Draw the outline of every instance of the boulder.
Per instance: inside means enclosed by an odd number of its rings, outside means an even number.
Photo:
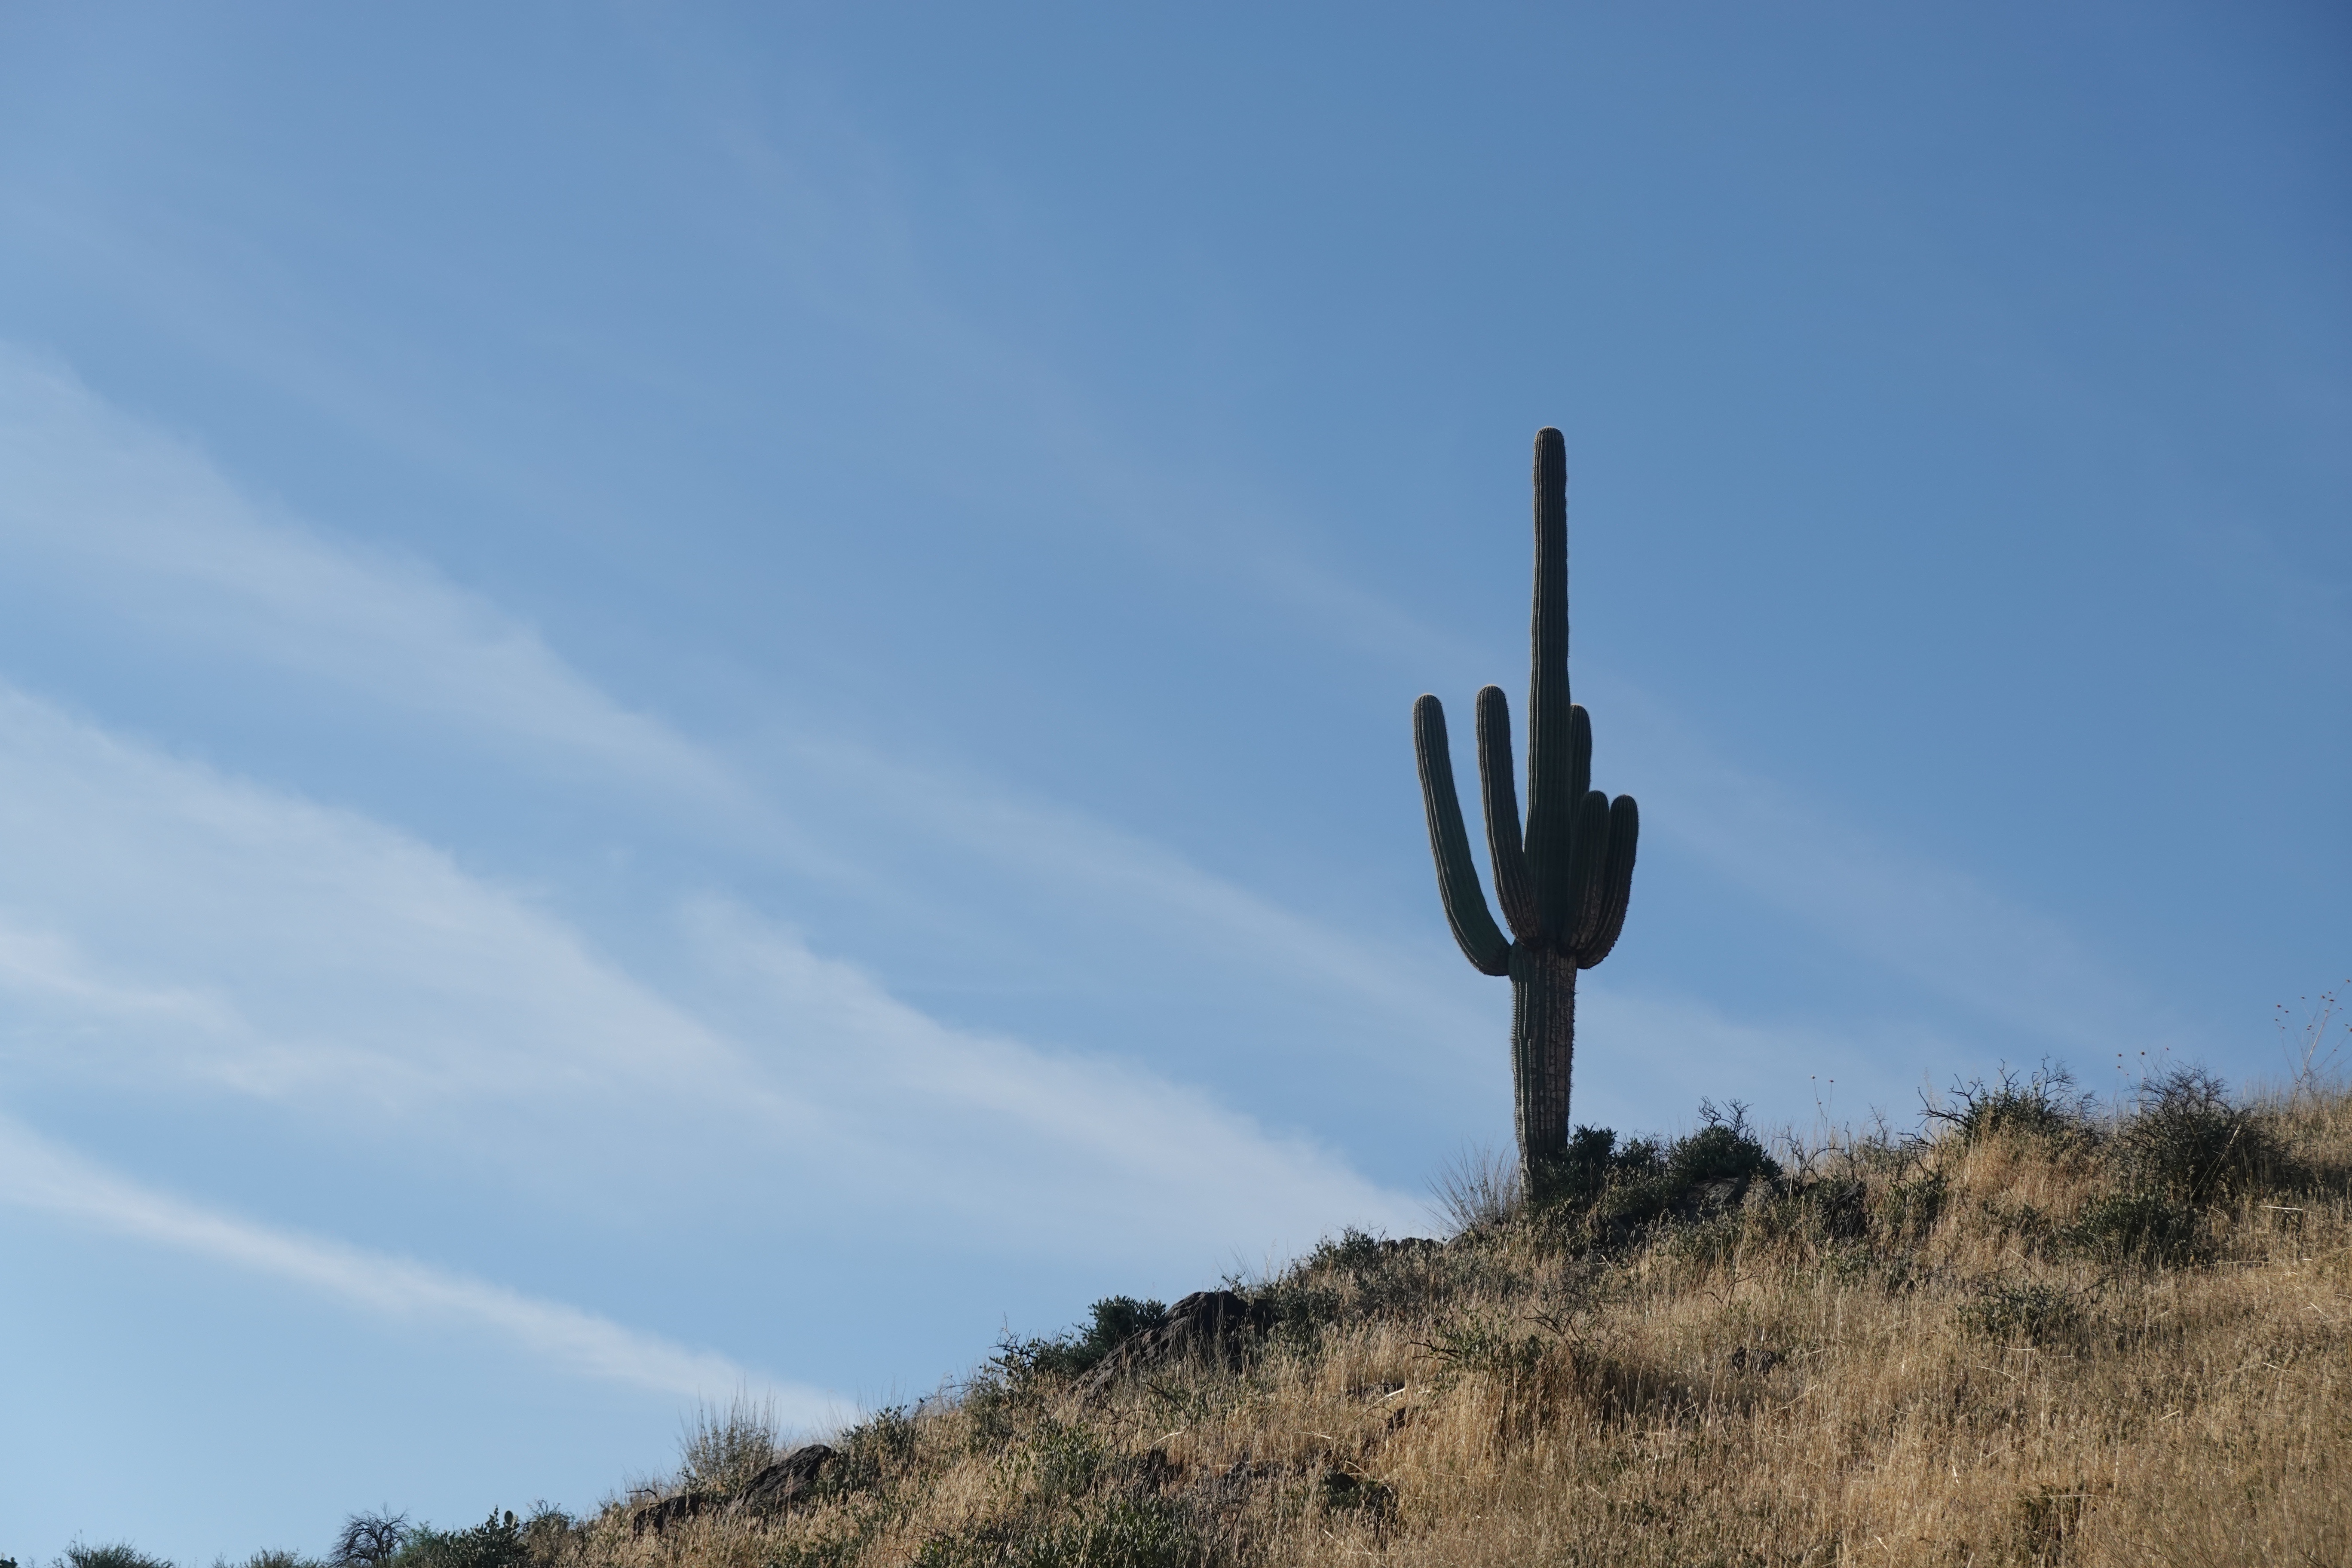
[[[812,1500],[824,1468],[837,1458],[836,1452],[824,1444],[807,1444],[758,1471],[741,1491],[739,1501],[741,1506],[764,1511],[781,1510]]]
[[[824,1444],[808,1444],[758,1470],[743,1487],[729,1498],[698,1491],[686,1491],[646,1504],[630,1513],[631,1534],[660,1533],[668,1526],[723,1510],[726,1513],[785,1511],[813,1500],[824,1470],[838,1458],[836,1452]]]
[[[718,1500],[702,1492],[686,1491],[645,1505],[633,1511],[630,1517],[631,1534],[635,1537],[650,1531],[657,1534],[669,1526],[696,1517],[717,1505]]]
[[[1192,1293],[1173,1304],[1161,1323],[1133,1334],[1086,1376],[1079,1391],[1087,1397],[1097,1396],[1119,1379],[1145,1368],[1181,1360],[1238,1364],[1244,1342],[1270,1327],[1268,1313],[1232,1290],[1221,1289]]]

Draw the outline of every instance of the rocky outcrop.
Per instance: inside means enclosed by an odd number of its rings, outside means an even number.
[[[673,1525],[710,1513],[780,1513],[814,1500],[826,1470],[839,1458],[836,1451],[823,1444],[811,1443],[761,1468],[739,1491],[724,1496],[700,1491],[688,1490],[642,1505],[629,1515],[632,1535],[657,1534]]]
[[[1175,1303],[1160,1324],[1130,1336],[1091,1371],[1080,1384],[1080,1394],[1091,1399],[1124,1377],[1149,1367],[1179,1362],[1210,1363],[1229,1367],[1238,1365],[1245,1344],[1270,1326],[1267,1311],[1230,1289],[1191,1293]]]
[[[736,1506],[761,1511],[779,1511],[812,1500],[824,1472],[837,1458],[836,1451],[823,1444],[808,1444],[757,1472],[736,1500]]]
[[[629,1517],[632,1536],[646,1534],[649,1531],[657,1534],[673,1525],[696,1518],[718,1506],[718,1500],[706,1493],[689,1490],[655,1500],[635,1510]]]

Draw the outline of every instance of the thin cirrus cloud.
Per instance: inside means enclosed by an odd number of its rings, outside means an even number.
[[[856,967],[815,954],[791,934],[732,905],[703,900],[688,910],[686,921],[701,958],[747,1030],[758,1017],[784,1017],[810,1049],[794,1053],[796,1079],[820,1085],[837,1125],[855,1125],[887,1160],[870,1179],[888,1184],[907,1202],[950,1211],[1007,1240],[1041,1247],[1076,1229],[1087,1257],[1133,1257],[1137,1227],[1202,1257],[1229,1248],[1300,1247],[1339,1223],[1404,1226],[1419,1219],[1419,1204],[1366,1181],[1310,1139],[1273,1134],[1201,1091],[1121,1062],[1042,1052],[1010,1037],[947,1027],[894,997]]]
[[[938,1024],[850,963],[819,956],[793,933],[707,897],[688,901],[679,928],[698,967],[682,989],[660,990],[632,975],[552,913],[463,870],[443,852],[358,815],[301,801],[111,735],[20,693],[0,691],[0,854],[13,868],[7,907],[0,910],[0,975],[15,1079],[136,1094],[181,1084],[271,1106],[296,1119],[340,1116],[355,1102],[429,1150],[465,1142],[489,1121],[508,1159],[541,1169],[576,1164],[583,1193],[658,1184],[729,1160],[774,1179],[822,1180],[828,1170],[863,1170],[854,1204],[921,1204],[937,1218],[985,1226],[999,1242],[1050,1251],[1069,1247],[1087,1220],[1149,1213],[1155,1245],[1218,1252],[1234,1237],[1297,1244],[1341,1221],[1385,1223],[1412,1210],[1307,1142],[1274,1136],[1208,1097],[1153,1075]],[[509,1116],[566,1109],[542,1135]]]
[[[702,998],[667,995],[631,976],[550,910],[466,871],[448,854],[367,817],[263,787],[128,739],[19,690],[0,689],[0,847],[13,870],[0,921],[0,989],[11,1012],[12,1078],[131,1089],[178,1080],[303,1115],[362,1101],[430,1146],[461,1139],[470,1120],[553,1097],[620,1119],[649,1179],[669,1166],[660,1149],[710,1145],[714,1121],[759,1135],[735,1142],[794,1160],[898,1173],[860,1183],[867,1201],[946,1191],[967,1215],[1024,1216],[1043,1246],[1087,1214],[1165,1209],[1155,1235],[1188,1251],[1304,1241],[1340,1219],[1382,1222],[1412,1211],[1316,1147],[1284,1138],[1163,1079],[938,1025],[858,972],[742,913],[692,918],[693,945],[730,978]],[[683,805],[718,802],[772,819],[721,763],[650,720],[624,711],[497,612],[410,563],[368,556],[263,516],[198,453],[114,412],[59,369],[14,353],[0,358],[0,445],[15,471],[0,532],[19,564],[106,599],[141,627],[336,681],[365,702],[630,773]],[[1223,889],[1296,949],[1328,960],[1313,930]],[[728,986],[761,993],[730,1034],[698,1015],[725,1008]],[[920,1167],[948,1150],[964,1154],[955,1182],[924,1181]],[[1178,878],[1177,916],[1196,915],[1205,879]],[[1154,861],[1141,881],[1168,889],[1170,868]],[[667,1117],[667,1140],[646,1137],[647,1116]],[[1055,1200],[1007,1201],[1042,1183]]]
[[[575,761],[681,795],[703,805],[746,806],[742,786],[714,759],[656,721],[625,709],[572,671],[530,631],[416,562],[364,552],[266,516],[198,451],[112,409],[64,368],[14,347],[0,344],[0,459],[11,479],[0,495],[0,542],[18,569],[66,585],[135,622],[143,633],[204,643],[341,686],[384,708],[464,728],[483,739]]]
[[[772,993],[728,1034],[698,1016],[724,998],[667,995],[633,977],[546,908],[461,869],[450,855],[366,817],[253,784],[118,735],[23,692],[0,689],[0,837],[18,872],[0,914],[0,977],[25,1032],[73,1030],[82,1048],[16,1062],[18,1072],[175,1076],[297,1108],[352,1097],[423,1122],[552,1092],[707,1123],[715,1106],[813,1160],[856,1157],[855,1133],[904,1116],[872,1086],[895,1076],[942,1120],[933,1148],[969,1143],[976,1129],[1020,1128],[1019,1148],[994,1151],[1004,1184],[1048,1172],[1071,1203],[1119,1189],[1086,1179],[1076,1154],[1150,1172],[1171,1195],[1163,1234],[1184,1234],[1245,1203],[1256,1228],[1306,1240],[1332,1221],[1409,1212],[1328,1154],[1276,1135],[1167,1080],[934,1023],[848,964],[821,960],[790,933],[697,917],[692,939]],[[610,701],[521,629],[418,565],[364,554],[262,515],[199,453],[115,412],[61,370],[17,353],[0,357],[0,443],[29,477],[0,517],[0,539],[26,564],[112,598],[142,631],[228,646],[240,656],[341,683],[358,700],[472,727],[582,761],[633,764],[682,811],[725,799],[751,825],[789,821],[712,754]],[[1211,916],[1248,928],[1256,945],[1342,989],[1374,982],[1350,950],[1307,922],[1108,830],[1093,834],[1083,888],[1171,932]],[[951,837],[1020,832],[1064,845],[1078,823],[996,809],[978,823],[966,793],[919,789],[933,831]],[[984,1205],[997,1183],[967,1175],[946,1189]],[[906,1142],[899,1128],[870,1136],[865,1152]]]
[[[719,1398],[748,1391],[805,1426],[833,1425],[850,1411],[847,1403],[823,1391],[764,1377],[717,1353],[689,1349],[586,1311],[417,1262],[273,1226],[207,1207],[133,1182],[47,1140],[11,1118],[0,1116],[0,1203],[219,1262],[331,1299],[373,1315],[400,1321],[448,1321],[497,1334],[521,1349],[575,1373],[696,1398]]]
[[[862,745],[810,742],[794,752],[807,771],[826,775],[845,794],[987,864],[992,882],[1034,881],[1097,922],[1141,927],[1157,944],[1181,943],[1202,964],[1308,988],[1435,1039],[1484,1030],[1485,1017],[1461,1004],[1458,988],[1432,981],[1434,969],[1452,978],[1450,952],[1408,952],[1360,932],[1343,931],[1305,917],[1228,879],[1208,873],[1166,847],[1047,801],[1021,795],[986,778],[911,768]]]
[[[121,737],[26,694],[0,686],[0,846],[11,870],[0,910],[0,983],[18,1008],[18,1036],[71,1019],[82,1042],[73,1053],[16,1054],[18,1071],[163,1070],[298,1104],[346,1096],[395,1113],[478,1097],[516,1098],[568,1086],[625,1095],[681,1078],[722,1086],[736,1055],[691,1017],[615,973],[580,935],[521,899],[467,873],[448,855],[364,817],[265,788]],[[549,998],[577,999],[551,1014]]]
[[[852,864],[802,818],[882,790],[907,811],[902,826],[984,852],[1001,867],[1043,876],[1102,915],[1288,974],[1316,976],[1325,990],[1360,994],[1446,1028],[1463,1022],[1438,990],[1402,981],[1400,965],[1365,959],[1361,943],[1289,912],[1157,847],[1061,808],[1023,801],[984,780],[925,775],[856,746],[807,736],[793,749],[794,777],[756,786],[732,763],[654,719],[616,703],[501,611],[413,561],[362,551],[264,513],[199,451],[113,409],[61,367],[0,344],[0,455],[13,477],[0,501],[0,547],[18,570],[121,615],[137,636],[228,651],[415,722],[460,729],[495,751],[634,782],[651,791],[673,820],[725,820],[732,847],[817,875],[869,900],[914,906],[920,900],[875,864]],[[806,799],[829,782],[838,799]]]

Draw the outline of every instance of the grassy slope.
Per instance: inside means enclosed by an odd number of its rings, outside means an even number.
[[[1588,1147],[1583,1195],[1542,1213],[1495,1212],[1441,1247],[1346,1238],[1250,1289],[1272,1322],[1232,1364],[1177,1362],[1080,1386],[1108,1334],[1011,1345],[962,1388],[843,1434],[817,1501],[780,1514],[716,1511],[656,1533],[631,1534],[629,1500],[575,1522],[552,1515],[478,1560],[635,1565],[1340,1563],[2347,1563],[2352,1542],[2352,1094],[2315,1092],[2239,1110],[2187,1079],[2118,1128],[2087,1118],[2047,1084],[1995,1086],[1925,1139],[1874,1138],[1785,1156],[1789,1172],[1756,1167],[1760,1148],[1722,1129],[1669,1149]],[[771,1454],[768,1434],[741,1417],[707,1425],[679,1480],[720,1499]],[[459,1554],[414,1543],[402,1568],[460,1568]]]

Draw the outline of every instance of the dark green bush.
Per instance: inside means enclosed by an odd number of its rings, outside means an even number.
[[[1115,1295],[1094,1302],[1090,1310],[1090,1322],[1059,1335],[1025,1339],[1009,1337],[1001,1342],[989,1369],[1016,1384],[1041,1373],[1064,1378],[1080,1375],[1095,1367],[1135,1333],[1164,1323],[1168,1310],[1161,1302]]]
[[[1507,1379],[1524,1375],[1541,1364],[1552,1342],[1542,1335],[1524,1331],[1520,1325],[1486,1315],[1440,1326],[1423,1345],[1440,1363],[1444,1374],[1478,1373]]]
[[[168,1561],[153,1557],[140,1552],[127,1543],[117,1543],[92,1547],[77,1542],[67,1548],[62,1562],[66,1568],[173,1568]]]
[[[839,1491],[863,1491],[877,1489],[900,1474],[915,1456],[918,1432],[913,1410],[904,1405],[880,1409],[832,1441],[842,1459],[837,1471]]]
[[[1888,1184],[1878,1199],[1875,1217],[1891,1240],[1901,1241],[1922,1241],[1941,1214],[1948,1194],[1946,1178],[1941,1172],[1935,1172]]]
[[[1687,1192],[1725,1182],[1732,1182],[1741,1194],[1755,1178],[1775,1179],[1780,1175],[1780,1169],[1749,1131],[1745,1121],[1746,1107],[1733,1100],[1727,1118],[1709,1101],[1702,1100],[1699,1110],[1704,1124],[1700,1130],[1675,1142],[1667,1152],[1665,1163],[1668,1176]]]
[[[2170,1190],[2111,1194],[2092,1203],[2064,1233],[2063,1239],[2081,1251],[2116,1262],[2151,1265],[2188,1261],[2198,1250],[2202,1226],[2198,1210],[2179,1194]]]
[[[2177,1068],[2143,1085],[2138,1106],[2119,1131],[2118,1142],[2125,1166],[2138,1186],[2162,1189],[2198,1203],[2240,1192],[2274,1172],[2283,1163],[2280,1143],[2260,1116],[2231,1102],[2223,1080],[2194,1066]]]
[[[2016,1285],[1990,1285],[1959,1309],[1962,1322],[1992,1339],[2041,1344],[2067,1334],[2080,1326],[2084,1317],[2084,1304],[2074,1293],[2060,1286],[2040,1283]]]
[[[1651,1139],[1632,1139],[1621,1146],[1611,1130],[1579,1127],[1570,1139],[1566,1176],[1557,1203],[1582,1212],[1605,1232],[1623,1232],[1673,1216],[1694,1217],[1737,1204],[1757,1180],[1778,1181],[1783,1173],[1746,1123],[1744,1105],[1733,1100],[1727,1112],[1702,1100],[1700,1129],[1666,1145]]]
[[[2004,1065],[1990,1085],[1980,1077],[1954,1084],[1950,1092],[1957,1104],[1925,1106],[1926,1118],[1947,1124],[1967,1142],[1999,1135],[2021,1136],[2061,1142],[2084,1141],[2092,1136],[2092,1096],[2076,1090],[2074,1078],[2065,1067],[2046,1062],[2021,1080]]]
[[[520,1521],[512,1510],[493,1510],[482,1524],[461,1530],[444,1531],[422,1524],[415,1528],[390,1563],[393,1568],[529,1568],[558,1560],[573,1525],[571,1518],[543,1502],[536,1505],[530,1518]]]
[[[483,1524],[462,1530],[444,1531],[423,1525],[415,1530],[394,1562],[394,1568],[527,1568],[529,1562],[519,1521],[511,1510],[501,1514],[494,1510]]]
[[[1247,1292],[1255,1306],[1265,1314],[1269,1334],[1278,1343],[1296,1353],[1310,1354],[1318,1348],[1324,1330],[1350,1317],[1343,1292],[1330,1284],[1318,1282],[1316,1270],[1299,1266]]]
[[[1265,1326],[1276,1340],[1295,1350],[1310,1350],[1324,1326],[1344,1318],[1358,1318],[1415,1307],[1453,1293],[1460,1286],[1458,1265],[1474,1248],[1448,1247],[1431,1238],[1386,1239],[1349,1226],[1338,1240],[1325,1239],[1309,1255],[1276,1279],[1255,1286],[1230,1279],[1227,1287],[1241,1290],[1265,1316]]]

